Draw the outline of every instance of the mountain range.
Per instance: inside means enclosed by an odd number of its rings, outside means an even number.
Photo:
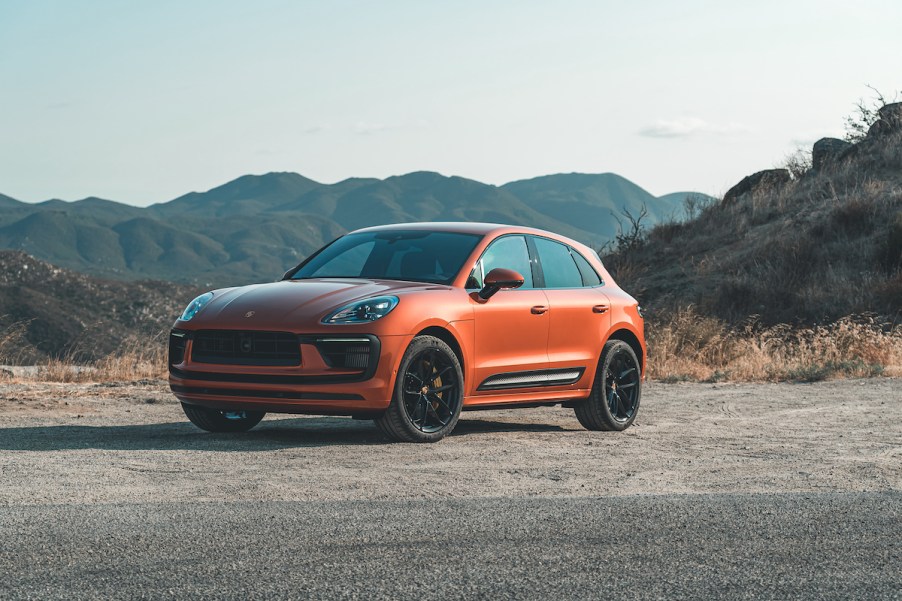
[[[416,172],[384,179],[353,178],[325,185],[293,172],[275,172],[262,175],[246,175],[205,192],[194,192],[144,208],[93,197],[71,202],[55,199],[31,205],[0,194],[0,248],[18,250],[60,266],[97,275],[122,279],[154,278],[203,285],[232,285],[274,279],[322,245],[348,231],[367,226],[399,222],[432,221],[481,221],[525,225],[556,231],[597,248],[615,237],[624,209],[635,215],[646,209],[645,225],[684,218],[684,199],[695,192],[679,192],[657,197],[617,174],[556,174],[495,186],[460,177],[450,177],[432,172]]]

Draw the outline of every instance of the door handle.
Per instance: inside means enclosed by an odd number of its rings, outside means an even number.
[[[548,309],[546,306],[533,306],[531,309],[531,313],[534,314],[538,315],[546,313]]]
[[[601,305],[596,305],[592,307],[592,311],[595,313],[601,314],[606,313],[609,309],[609,305],[603,304],[599,304]]]

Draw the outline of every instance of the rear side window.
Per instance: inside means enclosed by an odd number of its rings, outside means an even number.
[[[543,238],[536,237],[534,240],[539,259],[543,270],[546,288],[577,288],[583,286],[583,277],[568,247],[560,243]]]
[[[580,253],[573,249],[571,249],[571,254],[575,261],[583,279],[583,284],[590,287],[601,285],[601,280],[598,274],[585,258]]]

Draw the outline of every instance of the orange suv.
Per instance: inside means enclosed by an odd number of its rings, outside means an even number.
[[[462,411],[561,404],[573,408],[580,423],[590,430],[623,430],[633,422],[638,411],[646,357],[643,320],[637,302],[615,284],[594,251],[578,242],[538,229],[478,223],[426,223],[371,227],[344,235],[308,257],[277,282],[216,290],[195,298],[176,322],[169,339],[169,381],[188,418],[201,429],[216,432],[244,432],[257,425],[266,412],[353,416],[374,421],[388,437],[396,441],[437,442],[453,430]]]

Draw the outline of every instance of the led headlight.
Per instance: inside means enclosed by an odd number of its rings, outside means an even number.
[[[201,310],[206,306],[213,297],[213,292],[208,292],[197,297],[189,304],[181,315],[180,320],[185,321],[189,321]]]
[[[398,305],[399,299],[393,296],[382,296],[358,301],[344,306],[324,318],[322,322],[326,324],[345,324],[364,323],[377,320],[385,316]]]

